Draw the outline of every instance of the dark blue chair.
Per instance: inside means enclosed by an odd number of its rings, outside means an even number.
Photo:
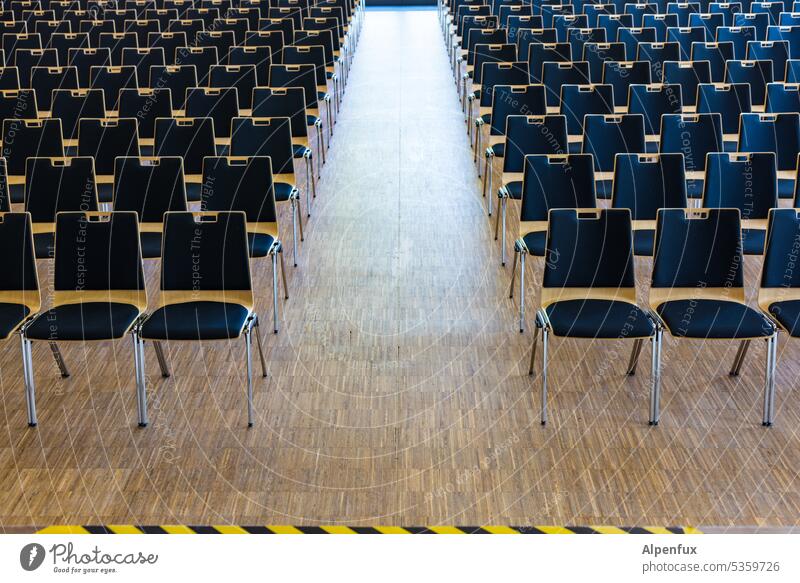
[[[778,207],[776,162],[774,152],[760,152],[756,153],[709,153],[708,158],[702,206],[706,208],[738,208],[741,216],[743,253],[753,255],[761,255],[764,251],[767,219],[770,209]]]
[[[542,336],[542,384],[541,425],[547,424],[549,336],[597,340],[634,340],[627,374],[634,374],[640,351],[645,338],[653,342],[654,355],[657,348],[655,341],[656,326],[651,316],[637,304],[630,211],[626,209],[554,209],[549,212],[547,227],[547,255],[559,260],[545,262],[541,294],[541,305],[537,312],[529,374],[533,374],[539,330]],[[654,366],[652,382],[658,377]]]
[[[685,173],[683,154],[618,154],[615,162],[612,198],[611,204],[612,208],[629,208],[632,217],[634,254],[652,257],[654,248],[655,222],[658,208],[686,208],[687,201]]]
[[[623,16],[630,15],[632,19],[632,23],[628,27],[645,27],[649,26],[644,23],[644,17],[648,15],[657,14],[659,10],[657,5],[653,3],[638,3],[624,2],[624,12]]]
[[[590,76],[591,83],[602,83],[604,63],[609,62],[625,61],[625,47],[623,43],[604,43],[586,42],[583,47],[583,51],[582,60],[589,62]]]
[[[769,426],[772,422],[769,405],[774,391],[775,353],[777,338],[775,325],[759,311],[748,306],[745,300],[744,277],[739,209],[662,209],[657,213],[656,242],[649,298],[651,313],[659,319],[656,335],[657,350],[655,358],[660,377],[660,347],[663,328],[675,339],[732,340],[741,343],[730,374],[737,374],[749,339],[763,339],[767,341],[767,370],[765,388],[765,405],[762,423]],[[657,377],[652,394],[650,424],[657,425],[660,418],[660,378]]]
[[[701,7],[699,2],[670,2],[667,6],[667,14],[675,14],[677,17],[679,27],[688,27],[690,14],[701,12]]]
[[[791,198],[794,193],[794,181],[797,163],[797,154],[800,150],[800,114],[795,113],[762,114],[756,113],[742,114],[741,120],[738,151],[743,152],[774,152],[776,156],[776,162],[778,173],[778,197],[783,198]]]
[[[757,39],[756,29],[752,26],[737,27],[732,25],[731,27],[721,27],[717,29],[716,43],[729,42],[733,43],[734,51],[734,58],[739,60],[746,59],[747,51],[747,43]]]
[[[764,104],[766,95],[766,84],[773,82],[773,76],[772,63],[769,61],[753,61],[731,60],[726,63],[726,68],[725,83],[745,83],[750,85],[752,102],[755,106]]]
[[[568,38],[568,29],[573,28],[584,28],[588,27],[588,17],[584,14],[559,14],[553,16],[552,27],[556,30],[558,42],[567,42]]]
[[[569,43],[564,42],[562,43],[553,43],[533,44],[529,46],[528,61],[529,83],[534,84],[542,84],[543,75],[543,66],[545,62],[569,62],[572,60],[571,51],[571,47]]]
[[[691,13],[689,16],[688,26],[691,28],[700,27],[705,28],[707,39],[714,39],[716,36],[716,29],[725,25],[725,20],[723,15],[710,12],[705,12],[703,13]]]
[[[615,104],[612,86],[601,84],[587,84],[583,85],[565,85],[561,87],[560,113],[566,117],[568,135],[573,137],[572,142],[578,144],[582,141],[584,116],[588,114],[613,114],[615,110]]]
[[[682,102],[684,106],[695,106],[697,97],[697,88],[700,83],[711,83],[711,76],[710,63],[707,61],[681,61],[679,62],[669,61],[664,63],[664,73],[663,82],[669,84],[677,84],[681,85],[682,91]]]
[[[661,127],[661,119],[664,114],[682,113],[682,97],[681,86],[677,84],[654,84],[650,85],[631,85],[628,112],[634,114],[643,114],[647,144],[652,144],[652,151],[657,151]]]
[[[739,128],[739,121],[741,113],[750,113],[752,108],[750,97],[750,88],[748,84],[739,83],[735,84],[699,84],[698,93],[697,113],[719,113],[722,119],[723,139],[727,142],[732,142],[732,147],[734,152]]]
[[[621,62],[609,61],[604,64],[602,83],[613,86],[615,106],[622,106],[628,108],[629,88],[631,84],[640,84],[649,85],[651,82],[651,70],[650,63],[643,61],[625,61]]]
[[[588,42],[599,42],[603,43],[607,42],[606,33],[605,29],[601,28],[571,28],[567,30],[567,42],[569,42],[571,47],[571,53],[574,55],[582,55],[584,45]]]
[[[165,219],[159,306],[149,314],[140,326],[139,333],[142,340],[163,341],[208,341],[231,340],[244,337],[246,360],[248,427],[253,427],[253,384],[251,346],[251,337],[254,328],[261,358],[262,376],[266,377],[267,373],[257,326],[258,318],[254,310],[254,299],[249,261],[246,217],[244,212],[168,212]],[[165,361],[159,358],[163,376],[170,374]]]
[[[626,50],[626,59],[631,60],[636,59],[638,44],[644,42],[656,42],[656,30],[653,28],[620,28],[617,32],[617,41],[625,44]]]
[[[690,27],[684,28],[680,27],[667,29],[667,42],[678,42],[681,49],[681,61],[689,61],[691,58],[692,43],[705,43],[707,39],[707,33],[706,28],[702,27]]]
[[[635,25],[635,16],[630,14],[622,14],[602,13],[598,15],[596,26],[606,29],[606,38],[610,41],[616,41],[618,34],[619,28],[632,28],[635,26],[641,26],[641,23]]]
[[[659,149],[661,153],[682,153],[684,158],[687,182],[687,197],[692,198],[701,198],[703,190],[703,179],[705,171],[707,154],[711,152],[723,152],[723,144],[722,121],[720,115],[716,113],[708,114],[667,114],[662,117],[662,123]]]
[[[676,42],[661,42],[651,43],[643,42],[638,44],[636,59],[640,61],[644,61],[648,62],[651,70],[651,80],[655,83],[660,83],[663,78],[663,67],[665,62],[670,61],[680,61],[680,45]]]
[[[718,14],[722,15],[723,19],[721,26],[732,26],[735,14],[743,12],[743,6],[741,2],[711,2],[708,6],[708,12],[714,14]]]
[[[790,58],[800,58],[800,26],[769,26],[767,32],[766,41],[786,41],[789,46],[789,50]]]
[[[677,14],[656,13],[658,14],[644,14],[642,20],[642,27],[647,28],[654,28],[656,31],[656,42],[666,42],[667,38],[667,28],[679,26]]]
[[[768,41],[749,41],[747,47],[747,60],[762,61],[771,61],[773,70],[773,80],[780,81],[785,80],[786,64],[790,57],[788,41],[783,40]]]
[[[787,83],[796,83],[800,82],[800,60],[789,59],[786,64],[785,81]]]
[[[607,199],[611,198],[613,176],[616,154],[642,154],[646,152],[645,145],[644,120],[642,115],[633,114],[623,115],[589,115],[585,116],[582,153],[592,155],[594,159],[595,179],[595,190],[597,198]]]
[[[558,106],[560,99],[560,90],[563,85],[570,84],[586,84],[590,81],[588,61],[574,61],[572,62],[544,62],[542,80],[546,90],[546,98],[548,106]]]
[[[800,84],[794,83],[771,83],[767,85],[767,91],[765,109],[765,113],[800,113]]]
[[[725,74],[725,63],[734,58],[733,42],[709,42],[701,43],[692,43],[691,52],[691,61],[708,61],[711,68],[712,82],[723,82]]]
[[[557,208],[597,208],[594,187],[594,176],[592,156],[587,154],[554,155],[541,155],[526,156],[523,183],[523,191],[521,204],[519,234],[514,246],[515,253],[509,294],[512,298],[515,280],[517,255],[520,263],[520,296],[519,317],[520,331],[524,332],[525,320],[525,264],[527,254],[541,257],[546,255],[547,220],[550,209]]]
[[[733,27],[738,28],[753,28],[754,37],[748,40],[766,40],[767,36],[767,30],[770,24],[770,18],[768,13],[758,13],[752,11],[748,13],[740,13],[734,15]]]
[[[2,127],[3,156],[6,160],[9,194],[12,203],[20,203],[24,202],[26,162],[29,157],[64,157],[65,153],[60,119],[4,119]]]
[[[141,153],[138,135],[138,127],[137,118],[132,118],[118,118],[80,119],[77,144],[77,152],[79,156],[90,157],[94,158],[94,169],[100,203],[112,203],[115,166],[115,160],[119,157],[137,157]]]

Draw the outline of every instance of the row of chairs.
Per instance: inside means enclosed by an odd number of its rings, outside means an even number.
[[[761,312],[745,305],[742,254],[766,255],[762,287],[776,287],[775,271],[781,265],[791,273],[788,256],[773,249],[791,247],[794,234],[769,227],[781,212],[800,226],[796,209],[778,209],[780,198],[794,198],[800,145],[800,110],[784,99],[787,111],[756,112],[750,97],[750,81],[725,84],[696,83],[694,103],[687,107],[681,83],[651,84],[651,60],[640,63],[605,59],[601,81],[615,68],[621,91],[612,83],[591,84],[588,64],[544,59],[542,68],[558,72],[550,87],[532,78],[529,63],[516,60],[516,45],[507,51],[510,58],[482,58],[496,47],[474,43],[472,67],[457,37],[451,10],[463,2],[440,5],[444,37],[454,58],[456,88],[464,104],[468,133],[474,128],[475,161],[484,156],[484,192],[491,208],[494,158],[502,158],[501,211],[496,218],[495,239],[503,222],[502,260],[505,264],[505,213],[508,199],[521,201],[509,296],[513,297],[518,259],[520,264],[520,332],[525,328],[525,262],[527,254],[545,259],[541,304],[536,316],[535,350],[541,332],[544,352],[542,422],[546,422],[547,336],[635,340],[627,372],[634,373],[644,338],[654,342],[650,422],[659,422],[661,330],[679,338],[740,340],[731,375],[739,373],[751,340],[764,337],[768,345],[763,425],[771,425],[774,417],[774,388],[777,329],[800,335],[788,305],[776,305],[792,298],[765,291]],[[655,257],[650,289],[650,311],[637,308],[632,263],[635,254]],[[569,235],[552,242],[558,213],[569,226]],[[771,85],[775,104],[780,89],[789,94],[795,88],[783,83]],[[497,18],[497,6],[474,2],[483,11]],[[477,31],[507,36],[508,30],[497,27]],[[581,77],[557,76],[578,66]],[[548,49],[548,43],[529,44],[529,51]],[[608,211],[599,209],[598,199],[611,199]],[[575,231],[578,225],[587,225],[587,238]],[[676,70],[694,65],[675,59]]]
[[[0,237],[13,261],[0,281],[2,338],[20,334],[29,426],[38,424],[31,343],[46,340],[63,377],[70,374],[57,343],[68,341],[118,340],[130,334],[134,345],[139,426],[148,424],[144,343],[152,340],[162,376],[170,376],[164,341],[201,341],[246,339],[248,427],[253,425],[251,337],[256,334],[263,375],[267,376],[254,302],[250,263],[263,257],[272,261],[273,329],[279,331],[279,286],[288,300],[278,213],[280,202],[291,206],[295,267],[298,241],[303,239],[303,220],[293,161],[305,161],[307,217],[320,173],[313,163],[310,137],[314,131],[323,163],[335,116],[329,107],[325,117],[311,105],[341,98],[363,19],[363,1],[348,1],[345,23],[324,30],[340,43],[334,58],[318,62],[307,53],[325,54],[326,46],[280,44],[268,53],[235,41],[222,59],[214,58],[206,69],[196,63],[111,66],[72,62],[68,67],[30,67],[30,86],[11,85],[0,91],[3,151],[0,160]],[[215,0],[146,2],[140,0],[119,10],[211,10],[218,15],[205,26],[210,34],[221,13],[253,10],[254,27],[270,7],[255,0]],[[36,274],[36,259],[53,259],[52,306],[44,308]],[[159,298],[148,306],[143,269],[144,259],[160,259],[161,280]],[[276,0],[306,19],[313,10],[341,4],[339,0],[312,7],[307,0]],[[135,82],[101,87],[100,76],[120,74],[129,68]],[[137,86],[137,69],[159,76],[150,88]],[[265,82],[242,83],[239,74],[266,71]],[[194,81],[184,88],[165,79],[188,71]],[[248,54],[254,48],[253,63],[230,64],[230,55]],[[57,72],[69,71],[70,82],[54,82]],[[18,82],[22,68],[5,67]],[[38,104],[40,94],[50,96],[50,103]],[[87,87],[80,84],[83,77],[97,82]],[[15,58],[24,54],[25,48],[15,47]],[[110,14],[108,6],[90,10]],[[294,20],[286,14],[272,20]],[[42,80],[52,73],[51,86]]]

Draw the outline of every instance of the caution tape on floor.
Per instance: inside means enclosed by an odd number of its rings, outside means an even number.
[[[602,526],[409,526],[340,526],[334,525],[312,526],[270,525],[262,526],[210,525],[203,526],[171,525],[53,525],[38,530],[37,534],[245,534],[701,534],[697,528],[681,526],[676,527],[648,526],[626,527]]]

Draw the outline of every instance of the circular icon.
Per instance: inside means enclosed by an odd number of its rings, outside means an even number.
[[[23,547],[20,553],[20,563],[23,569],[27,571],[33,571],[40,567],[45,558],[45,550],[43,546],[37,543],[29,543]]]

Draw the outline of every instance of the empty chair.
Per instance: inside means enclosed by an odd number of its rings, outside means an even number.
[[[27,361],[27,377],[26,390],[29,426],[37,425],[31,342],[46,341],[52,343],[56,341],[104,341],[121,339],[130,333],[133,338],[139,426],[147,426],[144,372],[141,367],[141,345],[138,337],[136,324],[147,305],[136,217],[134,213],[99,213],[67,212],[56,215],[56,234],[52,306],[26,326],[23,335],[23,356]],[[63,376],[69,375],[56,348],[56,359]]]
[[[757,39],[756,29],[750,25],[745,27],[720,27],[717,31],[716,42],[720,43],[725,42],[730,42],[733,44],[734,58],[739,60],[746,59],[747,51],[747,43]]]
[[[543,67],[542,81],[546,90],[546,101],[548,106],[558,106],[560,97],[560,89],[563,85],[570,84],[584,84],[589,82],[589,76],[588,63],[585,61],[576,61],[574,62],[544,62]]]
[[[527,85],[528,77],[526,62],[491,62],[483,64],[482,87],[477,93],[478,101],[478,117],[491,114],[494,87],[500,85]],[[472,97],[470,97],[468,108],[468,124],[472,124]]]
[[[148,37],[147,46],[153,48],[163,48],[166,64],[175,64],[178,51],[181,47],[186,47],[188,42],[186,33],[182,32],[163,32],[159,33],[150,33]]]
[[[700,4],[695,2],[676,2],[667,4],[667,14],[676,14],[678,21],[678,27],[689,27],[689,19],[691,14],[700,12]]]
[[[114,162],[114,196],[113,205],[115,210],[135,212],[139,220],[141,254],[145,258],[156,258],[161,257],[164,214],[168,211],[176,211],[187,210],[186,193],[182,159],[177,157],[117,157]]]
[[[32,89],[8,90],[0,90],[0,123],[7,119],[36,119],[39,117],[35,93]]]
[[[631,60],[635,59],[639,43],[651,43],[656,42],[656,31],[652,28],[620,28],[617,32],[617,41],[625,44],[626,50],[626,56],[627,60]]]
[[[252,65],[255,69],[256,80],[258,86],[269,86],[269,69],[272,62],[271,53],[269,47],[232,47],[229,56],[229,61],[231,65]]]
[[[656,359],[660,365],[660,343],[664,327],[674,339],[727,340],[746,341],[740,346],[731,373],[737,375],[744,356],[743,349],[749,339],[767,339],[767,367],[763,424],[769,426],[772,422],[770,406],[774,392],[774,372],[776,340],[775,325],[759,311],[749,307],[745,301],[743,263],[741,246],[740,214],[738,209],[662,209],[657,213],[656,242],[649,298],[650,309],[659,319],[659,328],[656,333],[657,350]],[[660,419],[660,379],[657,379],[651,392],[650,424],[657,425]]]
[[[56,89],[79,89],[77,67],[33,67],[31,71],[31,88],[33,88],[37,96],[37,104],[43,111],[50,111],[52,102],[52,92]]]
[[[19,73],[20,83],[22,87],[31,87],[31,74],[33,67],[58,67],[59,63],[58,53],[53,49],[19,49],[15,51],[14,60],[14,64],[17,68]]]
[[[163,47],[159,48],[124,48],[122,52],[122,57],[121,64],[124,66],[135,66],[137,73],[137,79],[145,80],[150,78],[150,68],[155,65],[164,65],[166,61]]]
[[[769,61],[745,61],[734,60],[726,62],[726,70],[725,83],[745,83],[750,85],[751,98],[754,105],[760,105],[764,104],[766,95],[766,84],[773,82],[772,71],[772,63]]]
[[[711,72],[711,78],[713,82],[723,82],[725,77],[725,66],[726,62],[734,58],[733,42],[693,42],[691,48],[691,61],[708,61]]]
[[[110,111],[118,111],[118,104],[119,94],[122,89],[134,89],[138,88],[138,81],[135,67],[131,66],[119,67],[115,66],[103,67],[97,67],[93,66],[91,69],[91,79],[90,88],[103,89],[106,105],[106,109]]]
[[[199,87],[196,69],[195,65],[169,65],[167,66],[153,66],[150,71],[150,79],[149,83],[150,87],[155,87],[164,88],[170,91],[171,103],[172,110],[184,111],[185,107],[187,90],[195,87]]]
[[[203,158],[216,155],[214,119],[210,118],[158,118],[155,125],[154,156],[178,156],[183,158],[183,167],[187,189],[187,197],[190,202],[200,201],[202,182],[202,168]]]
[[[69,54],[71,50],[87,48],[91,47],[89,35],[85,33],[57,33],[52,35],[49,42],[45,46],[56,51],[59,59],[59,64],[64,65],[70,65],[69,60]]]
[[[702,206],[706,208],[736,208],[740,210],[742,231],[742,247],[745,254],[761,255],[764,251],[767,218],[770,210],[778,206],[775,154],[771,152],[752,153],[709,153],[708,158]]]
[[[606,43],[586,42],[583,47],[583,53],[582,60],[589,62],[590,77],[591,83],[602,83],[604,63],[609,62],[619,62],[625,60],[625,47],[623,43]]]
[[[800,113],[800,85],[796,83],[771,83],[767,85],[767,90],[765,108],[765,113]]]
[[[637,50],[636,59],[640,61],[645,61],[649,63],[651,81],[655,83],[661,82],[663,78],[663,71],[664,63],[668,61],[680,61],[680,45],[675,42],[659,42],[655,43],[643,42],[638,45]]]
[[[142,89],[124,89],[120,90],[119,107],[119,118],[133,118],[137,120],[140,146],[150,148],[154,146],[155,126],[155,119],[173,117],[170,89],[164,88],[144,88]]]
[[[168,212],[165,220],[160,292],[157,306],[141,324],[140,331],[142,339],[156,341],[205,341],[237,339],[243,336],[245,340],[248,428],[253,426],[251,335],[254,326],[261,356],[262,374],[266,378],[266,368],[258,332],[250,270],[245,212],[206,212],[202,213]],[[169,374],[163,354],[159,354],[159,363],[165,376]]]
[[[646,153],[643,115],[634,114],[624,114],[622,115],[589,115],[585,116],[582,153],[592,155],[594,159],[595,179],[595,190],[597,198],[610,198],[616,154],[641,153]]]
[[[586,114],[614,114],[615,104],[613,89],[611,85],[598,84],[586,85],[568,85],[562,85],[561,94],[560,113],[566,117],[567,129],[571,142],[579,146],[582,140],[584,119]]]
[[[31,216],[33,228],[35,253],[37,258],[44,259],[53,258],[56,215],[60,212],[73,211],[98,211],[97,193],[93,159],[88,157],[66,158],[44,158],[34,157],[28,159],[26,164],[25,209]]]
[[[223,157],[205,158],[204,164],[203,181],[202,208],[207,211],[243,211],[247,219],[248,247],[251,258],[269,257],[272,263],[273,279],[273,329],[276,334],[279,326],[278,287],[278,260],[284,287],[284,297],[288,300],[288,290],[283,263],[282,247],[280,239],[270,159],[266,157],[247,157],[241,158]]]
[[[599,42],[603,43],[607,42],[605,29],[601,28],[571,28],[567,30],[567,41],[571,46],[571,51],[573,55],[582,55],[584,45],[588,42]]]
[[[529,82],[532,84],[542,84],[543,75],[543,67],[546,62],[568,62],[572,61],[571,50],[569,43],[544,43],[531,45],[529,49],[528,58]],[[589,81],[581,81],[581,83],[585,83]]]
[[[615,162],[611,207],[616,208],[626,208],[630,210],[632,221],[634,254],[639,255],[652,256],[654,248],[655,222],[658,208],[685,208],[687,204],[686,182],[683,155],[679,153],[671,154],[618,154]]]
[[[138,135],[138,126],[136,118],[101,118],[97,119],[80,119],[79,124],[77,149],[79,156],[90,157],[94,158],[94,165],[99,201],[103,203],[110,203],[113,198],[114,170],[115,158],[122,156],[139,156],[140,150]]]
[[[519,235],[515,242],[515,252],[510,293],[512,298],[517,257],[519,254],[520,272],[520,297],[519,316],[520,332],[524,331],[525,319],[525,264],[527,255],[542,256],[546,255],[547,219],[550,209],[559,208],[596,208],[594,189],[593,160],[589,154],[573,154],[569,155],[526,155],[520,215]]]
[[[566,120],[563,115],[525,116],[512,115],[507,118],[501,185],[497,194],[500,201],[500,212],[496,218],[495,231],[495,241],[498,237],[498,229],[501,229],[501,264],[505,266],[506,250],[506,224],[508,200],[518,200],[522,198],[526,155],[542,154],[546,155],[550,154],[561,155],[568,153]],[[489,172],[489,214],[492,214],[491,201],[492,196],[491,175]]]
[[[641,26],[645,28],[653,28],[656,32],[656,42],[660,42],[662,43],[667,41],[667,29],[671,27],[678,27],[678,16],[674,14],[659,13],[661,14],[644,14],[642,17],[642,22]]]
[[[299,191],[297,187],[294,169],[294,151],[289,118],[237,118],[234,122],[234,129],[231,141],[230,156],[266,156],[271,159],[276,202],[289,202],[292,210],[293,232],[293,264],[297,266],[297,256],[298,226],[300,231],[300,240],[303,240],[302,221]],[[310,158],[306,156],[306,195],[307,205],[310,205],[309,190],[315,195],[315,181],[313,171],[310,165]],[[310,209],[306,212],[310,217]]]
[[[664,62],[664,75],[663,79],[665,84],[677,84],[681,86],[682,102],[683,106],[695,106],[697,97],[697,88],[700,83],[711,83],[711,76],[710,63],[707,61],[689,61],[673,62]],[[727,81],[731,83],[736,81]]]
[[[800,58],[800,26],[769,26],[766,37],[766,41],[785,41],[788,45],[790,58]]]
[[[720,113],[722,121],[723,138],[726,142],[731,141],[735,142],[739,129],[739,118],[741,113],[751,113],[750,85],[740,83],[734,84],[698,84],[698,94],[697,113]]]
[[[139,46],[136,33],[132,32],[120,32],[110,33],[102,32],[99,36],[98,48],[106,48],[110,50],[112,65],[117,66],[122,65],[122,59],[123,49],[128,48],[138,48]]]
[[[248,110],[252,108],[252,99],[253,89],[257,86],[256,71],[255,66],[251,65],[219,65],[211,67],[209,79],[209,86],[213,88],[235,88],[238,99],[238,108]]]
[[[215,47],[219,65],[228,63],[228,53],[231,47],[236,45],[234,34],[232,31],[203,30],[196,33],[195,40],[197,46]]]
[[[91,75],[93,67],[103,67],[111,65],[109,49],[87,48],[73,48],[69,50],[67,64],[77,68],[80,87],[85,88],[91,87]]]
[[[682,112],[682,97],[681,86],[677,84],[652,84],[650,85],[631,85],[628,112],[634,114],[642,114],[644,118],[646,142],[657,146],[661,129],[661,119],[664,114]],[[654,147],[653,152],[658,148]]]
[[[54,89],[52,93],[51,117],[61,119],[65,147],[73,147],[77,145],[79,119],[84,118],[106,118],[106,112],[103,91],[98,89]]]
[[[629,88],[631,84],[650,84],[651,80],[651,72],[650,63],[643,61],[609,62],[604,63],[603,76],[603,84],[607,84],[612,86],[614,91],[614,106],[627,108],[629,95]]]
[[[61,123],[60,119],[41,119],[37,120],[19,119],[4,119],[3,124],[3,153],[7,166],[9,192],[12,203],[24,202],[25,167],[28,157],[64,157],[64,150]]]
[[[659,152],[664,153],[682,153],[684,158],[687,182],[687,197],[692,198],[700,198],[702,194],[707,154],[711,152],[723,152],[723,137],[721,116],[717,112],[707,114],[666,114],[662,116],[662,121]]]
[[[185,116],[192,118],[208,118],[213,119],[217,146],[227,146],[230,142],[232,120],[239,115],[239,102],[236,88],[212,88],[198,87],[187,90],[186,107]]]
[[[542,336],[542,383],[541,424],[545,425],[547,418],[549,336],[556,337],[619,341],[623,339],[634,340],[627,374],[634,374],[642,344],[646,338],[651,341],[654,356],[658,349],[655,339],[656,327],[650,315],[637,304],[633,251],[631,215],[627,209],[552,209],[549,214],[547,224],[547,255],[561,257],[560,261],[545,261],[542,283],[540,307],[537,311],[529,374],[533,374],[539,330]],[[652,384],[658,379],[657,361],[653,358]]]
[[[800,150],[800,114],[794,113],[762,114],[756,113],[750,113],[741,115],[738,151],[743,152],[776,152],[776,162],[778,173],[778,194],[780,198],[791,198],[794,193],[794,181],[797,163],[797,154]]]
[[[218,64],[219,60],[218,55],[217,48],[213,46],[191,46],[189,47],[181,47],[178,51],[176,58],[176,64],[183,66],[194,65],[197,79],[197,86],[208,86],[208,77],[211,66]]]
[[[747,44],[747,60],[756,61],[771,61],[773,73],[772,78],[777,81],[783,81],[785,78],[786,64],[790,57],[789,46],[788,41],[782,40],[774,41],[749,41]]]
[[[687,61],[691,59],[691,51],[693,43],[705,43],[707,39],[706,36],[706,29],[703,27],[679,28],[668,28],[667,33],[667,42],[677,42],[681,48],[681,61]]]

